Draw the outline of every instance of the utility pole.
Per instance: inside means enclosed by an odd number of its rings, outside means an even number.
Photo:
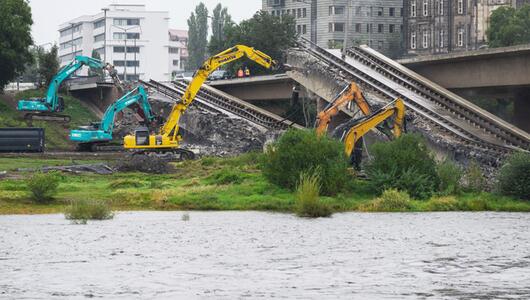
[[[136,29],[137,27],[141,29],[142,28],[138,25],[137,25],[127,28],[119,27],[121,26],[111,25],[123,31],[124,33],[124,42],[125,46],[124,53],[124,81],[127,81],[127,47],[128,31],[132,29]],[[138,33],[135,33],[135,41],[136,39],[136,34]],[[135,43],[136,45],[136,40]]]
[[[107,17],[107,11],[109,11],[109,8],[103,8],[102,11],[104,11],[104,27],[105,25],[104,32],[104,57],[103,61],[106,62],[107,60],[106,61],[107,46],[106,48],[107,42],[107,23],[106,25]]]

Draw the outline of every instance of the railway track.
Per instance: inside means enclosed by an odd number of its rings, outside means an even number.
[[[197,95],[195,100],[192,105],[195,105],[209,111],[216,112],[226,111],[268,129],[287,130],[289,127],[302,128],[301,126],[274,114],[222,92],[209,86],[203,85]],[[173,82],[171,86],[152,80],[148,82],[140,82],[149,87],[178,102],[184,93],[187,86],[187,82],[177,81]]]
[[[427,80],[367,47],[357,47],[349,50],[344,61],[338,54],[331,53],[305,39],[301,39],[298,45],[301,49],[324,63],[349,75],[352,79],[365,88],[369,88],[384,97],[390,100],[400,97],[406,102],[407,107],[436,126],[465,144],[485,151],[493,155],[509,153],[516,148],[530,150],[530,139],[527,133],[510,125]]]

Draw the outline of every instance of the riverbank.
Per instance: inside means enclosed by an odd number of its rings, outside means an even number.
[[[283,212],[288,213],[293,212],[295,203],[294,195],[291,191],[277,187],[266,180],[258,166],[258,155],[248,154],[233,158],[206,158],[174,164],[174,170],[169,174],[158,175],[139,173],[118,173],[107,175],[84,174],[80,175],[62,173],[56,199],[48,204],[36,204],[32,200],[25,181],[31,173],[12,171],[21,168],[36,168],[44,166],[69,164],[73,161],[62,160],[15,158],[0,158],[0,171],[8,171],[7,177],[0,181],[0,214],[37,214],[60,213],[73,201],[86,200],[104,201],[117,211],[158,210],[245,210]],[[426,201],[411,200],[409,206],[399,211],[421,212],[430,211],[501,211],[530,212],[530,203],[489,193],[463,193],[453,196],[435,197]],[[352,179],[346,190],[332,197],[320,197],[328,203],[334,212],[361,211],[378,196],[368,190],[366,181]],[[81,162],[89,163],[90,159]]]

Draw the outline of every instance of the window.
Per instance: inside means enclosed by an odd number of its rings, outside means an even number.
[[[416,0],[411,0],[410,15],[412,17],[416,17]]]
[[[411,42],[410,47],[412,49],[416,49],[416,34],[417,33],[413,32],[411,34],[411,40],[410,44]]]
[[[105,50],[102,46],[101,48],[95,49],[94,48],[95,53],[96,51],[100,56],[105,54]]]
[[[307,9],[305,8],[303,8],[302,13],[302,17],[305,18],[307,17]]]
[[[179,48],[175,47],[169,47],[169,53],[176,54],[180,53],[179,52]]]
[[[344,23],[329,23],[329,32],[344,32]]]
[[[105,19],[103,19],[98,21],[97,21],[93,23],[94,29],[95,29],[105,26]]]
[[[382,17],[384,12],[384,11],[383,7],[377,7],[376,9],[377,13],[377,17],[378,16]]]
[[[173,62],[173,66],[179,66],[179,60],[173,60],[172,64]]]
[[[393,7],[389,8],[389,16],[393,17],[394,15],[395,17],[395,9],[396,8]]]
[[[302,25],[297,25],[297,33],[300,34],[301,34],[302,31],[301,26]]]
[[[458,28],[457,39],[457,44],[460,48],[461,47],[464,45],[464,29],[460,28],[459,30]]]
[[[136,46],[132,46],[134,47],[127,47],[127,52],[130,53],[139,53],[140,51],[139,52],[140,47]]]
[[[117,40],[134,39],[138,39],[140,38],[140,34],[138,33],[130,33],[117,32],[113,33],[113,39]]]
[[[355,14],[356,16],[360,16],[362,11],[362,7],[361,6],[357,6],[356,9]]]
[[[306,34],[307,32],[307,25],[302,25],[302,34]]]
[[[345,12],[345,6],[329,6],[329,15],[343,15]]]
[[[100,34],[95,36],[94,37],[94,42],[98,42],[106,40],[105,39],[105,34]]]
[[[403,9],[401,6],[400,11],[400,16],[403,16]]]
[[[383,33],[384,29],[384,25],[382,24],[378,24],[378,33]]]
[[[302,11],[299,7],[297,10],[297,18],[301,18],[302,14]]]
[[[389,33],[394,33],[395,31],[395,25],[393,24],[389,24]]]
[[[428,0],[423,0],[423,16],[427,16],[429,15],[428,8]]]
[[[371,28],[371,24],[366,24],[366,32],[369,33],[372,31],[370,30]]]
[[[444,14],[444,0],[439,0],[438,13],[441,16],[445,15]]]
[[[355,26],[355,32],[360,33],[361,31],[361,23],[356,23]]]
[[[116,53],[124,53],[125,51],[125,47],[121,46],[114,46],[113,48],[113,52]]]
[[[458,12],[458,14],[463,14],[464,10],[463,6],[464,4],[463,5],[463,0],[458,0],[457,8]]]
[[[439,47],[441,48],[445,47],[444,46],[445,33],[443,29],[441,31],[440,29],[439,38]]]
[[[131,61],[128,60],[126,61],[127,67],[139,67],[139,61]],[[123,60],[114,60],[113,63],[114,66],[122,67],[125,66],[125,61]]]
[[[117,18],[113,20],[113,24],[119,26],[129,26],[140,25],[140,20],[138,19],[129,19]]]
[[[428,42],[429,40],[429,35],[428,31],[423,31],[422,36],[422,46],[424,49],[428,48],[429,44]]]

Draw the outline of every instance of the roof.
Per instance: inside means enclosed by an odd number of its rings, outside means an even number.
[[[173,29],[169,29],[169,34],[173,36],[178,36],[180,38],[188,38],[188,31],[186,30]]]

